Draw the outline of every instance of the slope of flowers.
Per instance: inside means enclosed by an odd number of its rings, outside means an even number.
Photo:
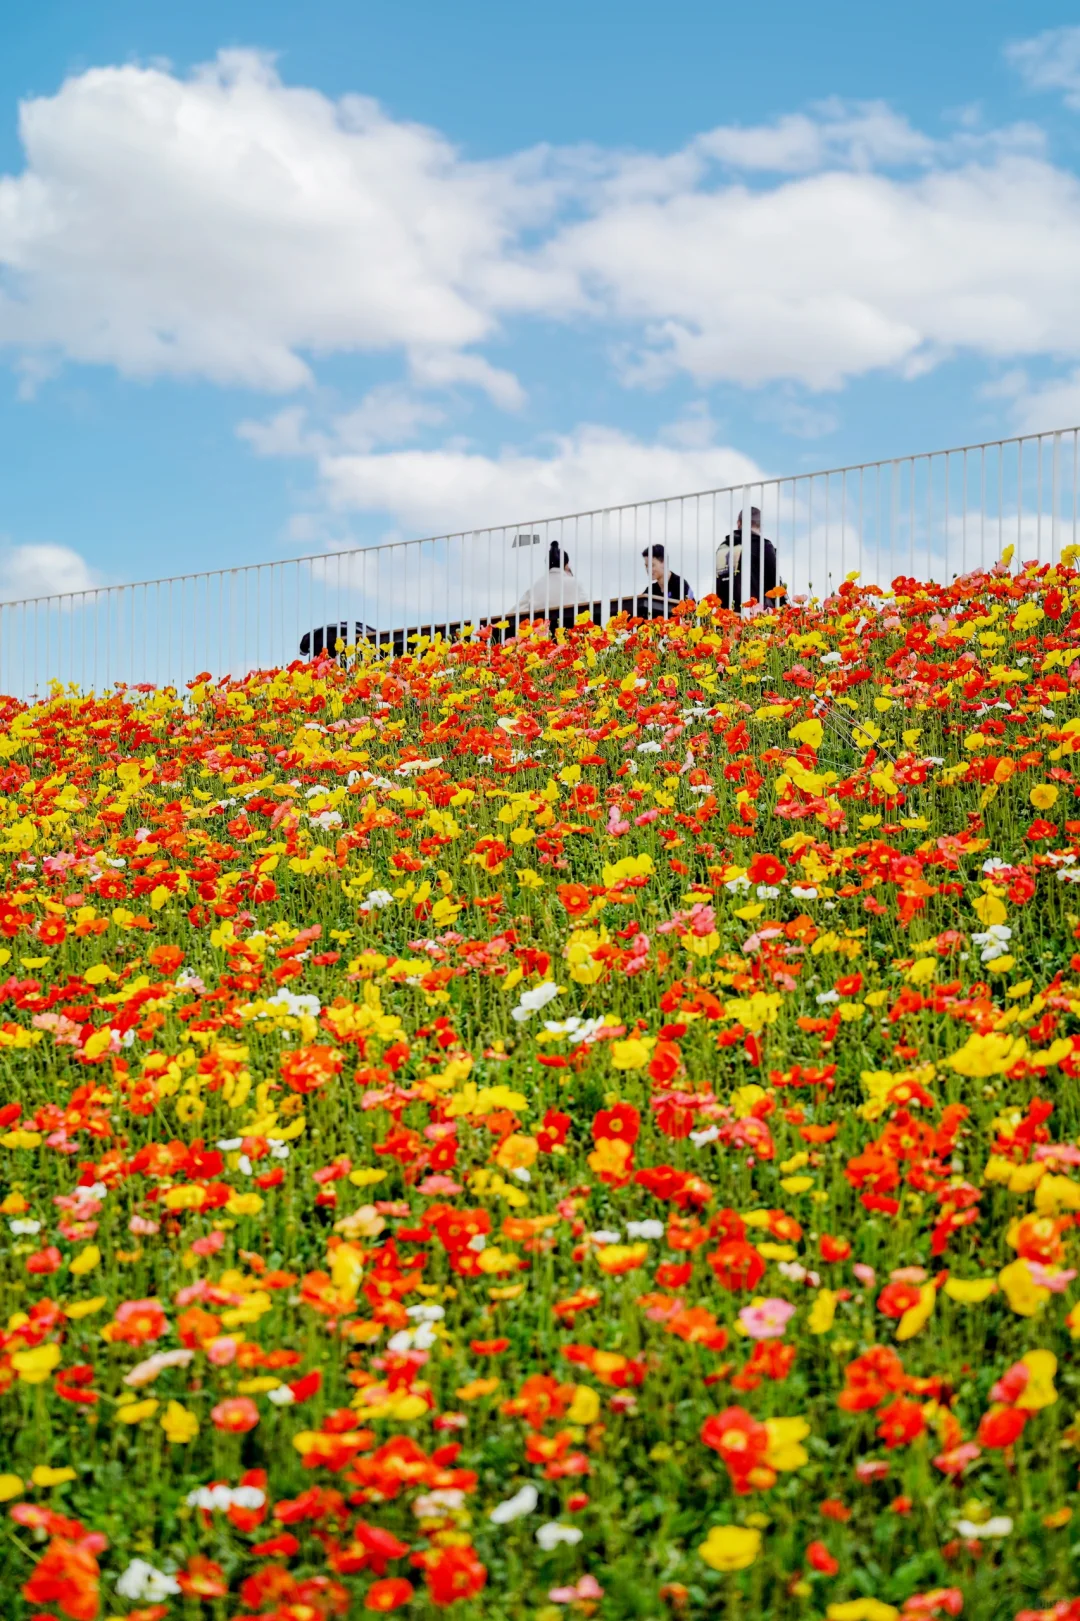
[[[58,1621],[310,1621],[382,1612],[483,1621],[761,1614],[841,1621],[1078,1616],[1080,1129],[1080,576],[1066,566],[840,594],[741,621],[707,604],[674,621],[416,647],[409,656],[301,666],[177,693],[138,689],[1,706],[0,1211],[3,1616]]]

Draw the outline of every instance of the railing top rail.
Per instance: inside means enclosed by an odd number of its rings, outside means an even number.
[[[994,449],[1080,435],[1079,425],[1003,437],[795,473],[747,478],[734,483],[675,494],[614,503],[583,510],[416,537],[373,542],[366,545],[194,571],[179,574],[92,586],[78,591],[68,591],[0,601],[0,609],[30,608],[44,604],[74,604],[114,593],[224,579],[268,569],[279,569],[306,564],[330,564],[334,559],[354,558],[366,554],[492,535],[502,531],[524,531],[537,524],[546,526],[599,517],[608,514],[726,495],[825,478],[834,478],[864,471]]]

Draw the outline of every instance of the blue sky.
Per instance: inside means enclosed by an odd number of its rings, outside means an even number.
[[[188,3],[44,3],[23,13],[0,62],[0,595],[142,577],[553,512],[727,482],[756,467],[776,474],[1080,421],[1080,38],[1064,5],[980,3],[887,8],[549,0],[535,9],[476,3]]]

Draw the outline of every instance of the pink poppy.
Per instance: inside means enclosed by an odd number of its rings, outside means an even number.
[[[796,1308],[789,1302],[779,1297],[771,1297],[742,1308],[739,1313],[739,1321],[744,1331],[755,1340],[781,1337]]]

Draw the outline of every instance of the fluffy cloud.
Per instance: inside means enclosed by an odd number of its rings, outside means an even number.
[[[1066,26],[1047,30],[1030,39],[1013,43],[1007,48],[1006,56],[1033,90],[1061,91],[1067,106],[1080,111],[1080,27]]]
[[[437,132],[390,119],[369,99],[353,95],[335,103],[315,91],[285,87],[265,57],[235,51],[183,81],[161,68],[104,68],[69,79],[54,96],[24,103],[19,124],[28,163],[23,175],[0,179],[0,261],[12,290],[0,295],[0,342],[58,347],[74,360],[110,363],[129,375],[186,374],[273,390],[293,389],[311,380],[307,356],[339,351],[404,348],[425,376],[461,377],[512,400],[517,385],[482,361],[459,353],[493,330],[488,283],[526,293],[530,272],[514,274],[507,251],[520,208],[543,209],[543,187],[512,165],[467,164]]]
[[[67,593],[77,593],[94,589],[98,581],[84,559],[72,549],[59,545],[43,543],[16,545],[0,549],[0,600],[9,602]]]
[[[1023,372],[1007,374],[995,392],[1001,397],[1012,397],[1011,416],[1019,433],[1042,433],[1080,423],[1080,367],[1067,374],[1031,385]]]
[[[960,350],[988,358],[1080,355],[1074,291],[1080,271],[1080,182],[1051,161],[1031,127],[983,131],[970,118],[946,138],[930,137],[884,104],[829,101],[764,125],[706,130],[673,153],[541,148],[472,163],[436,130],[396,120],[364,96],[330,97],[284,84],[266,56],[230,51],[185,79],[161,67],[118,66],[87,71],[21,108],[24,172],[0,179],[0,342],[17,348],[29,391],[58,357],[113,365],[128,375],[182,374],[285,392],[310,384],[320,356],[349,351],[397,351],[414,389],[480,388],[504,409],[521,404],[522,384],[481,350],[523,314],[553,323],[587,323],[619,340],[624,382],[660,382],[675,373],[757,387],[785,382],[821,392],[882,367],[909,376]],[[1012,47],[1012,60],[1034,85],[1080,86],[1080,31],[1066,30]]]
[[[315,425],[307,408],[289,405],[266,421],[250,420],[239,423],[237,432],[258,455],[269,457],[306,457],[344,451],[365,453],[389,444],[400,444],[414,438],[424,428],[443,423],[444,410],[412,391],[391,384],[371,389],[352,410],[339,415],[325,428]]]
[[[553,437],[541,451],[510,447],[493,456],[465,446],[396,449],[350,448],[355,426],[351,417],[339,418],[330,431],[312,430],[300,414],[287,412],[262,425],[246,423],[240,430],[259,454],[310,456],[315,463],[323,497],[333,512],[386,514],[402,533],[445,533],[487,526],[526,523],[537,517],[586,511],[660,496],[761,480],[761,470],[739,451],[712,443],[711,423],[705,415],[688,416],[651,443],[605,427],[584,424],[567,435]]]
[[[745,171],[759,170],[780,173],[802,173],[829,166],[861,168],[931,162],[937,150],[936,143],[880,102],[864,103],[849,106],[834,98],[818,105],[810,114],[785,115],[769,126],[719,128],[699,137],[692,147],[703,157]]]
[[[684,369],[701,381],[728,380],[753,386],[791,377],[814,389],[830,389],[873,368],[922,366],[957,348],[995,357],[1059,351],[1080,352],[1074,289],[1080,270],[1080,184],[1074,176],[1033,157],[1007,153],[989,164],[973,163],[907,178],[831,170],[758,191],[731,184],[614,204],[563,231],[547,250],[562,271],[575,274],[614,315],[646,332],[645,361],[652,374]]]

